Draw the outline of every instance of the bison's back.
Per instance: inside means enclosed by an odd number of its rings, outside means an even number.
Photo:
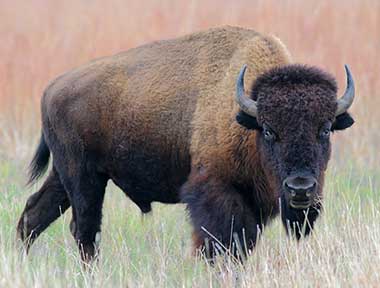
[[[134,174],[131,186],[138,186],[141,181],[162,191],[176,190],[185,180],[191,165],[191,154],[197,154],[196,159],[208,158],[208,151],[215,150],[221,142],[223,130],[234,121],[234,81],[241,65],[248,64],[248,82],[255,78],[255,72],[262,71],[280,63],[277,59],[261,60],[277,54],[284,54],[279,45],[251,30],[229,27],[223,27],[206,31],[171,40],[160,41],[135,48],[117,55],[96,60],[65,74],[53,81],[46,91],[42,106],[44,133],[64,146],[78,145],[95,155],[100,169],[110,174],[114,178],[125,178],[125,174]]]
[[[178,136],[178,132],[188,128],[199,94],[205,95],[222,80],[228,68],[231,57],[244,39],[260,35],[253,31],[230,27],[209,30],[172,40],[157,41],[116,55],[95,60],[69,72],[59,77],[50,84],[47,90],[44,102],[45,106],[62,109],[71,116],[75,116],[73,125],[82,121],[93,121],[85,118],[96,113],[96,120],[94,124],[99,125],[100,130],[112,130],[112,137],[118,137],[116,128],[125,131],[131,126],[138,126],[139,131],[146,129],[151,129],[151,134],[161,134],[165,136]],[[123,119],[124,123],[118,123]]]

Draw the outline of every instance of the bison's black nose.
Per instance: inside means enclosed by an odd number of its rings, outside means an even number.
[[[294,208],[306,208],[310,206],[312,200],[312,196],[313,196],[316,190],[317,182],[315,178],[311,176],[301,176],[297,175],[288,177],[284,180],[283,185],[285,189],[289,194],[290,205]]]

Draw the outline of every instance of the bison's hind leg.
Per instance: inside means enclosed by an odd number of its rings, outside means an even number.
[[[55,220],[71,206],[65,190],[61,183],[57,173],[54,168],[53,168],[48,177],[38,192],[35,193],[28,198],[26,205],[18,223],[17,230],[18,237],[22,240],[25,245],[27,252],[31,245],[38,236]]]
[[[102,210],[103,203],[106,185],[110,177],[97,171],[95,162],[84,158],[81,162],[79,156],[74,159],[79,159],[77,163],[71,164],[70,170],[66,169],[70,166],[65,163],[60,163],[60,171],[61,179],[68,193],[72,208],[73,220],[70,224],[70,230],[78,245],[83,262],[91,262],[97,256],[100,237]],[[67,158],[74,158],[74,156],[70,156]]]

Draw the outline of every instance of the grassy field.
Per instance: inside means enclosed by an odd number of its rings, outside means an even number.
[[[116,0],[108,1],[106,7],[101,0],[89,1],[5,0],[0,2],[0,223],[0,287],[220,287],[360,287],[379,287],[380,279],[380,174],[378,146],[380,142],[380,56],[380,1],[372,0],[322,1],[228,0],[188,1],[158,1]],[[92,271],[83,271],[74,242],[69,231],[70,212],[66,213],[37,240],[29,256],[25,258],[16,240],[15,226],[26,200],[42,183],[26,189],[26,169],[36,144],[40,129],[39,102],[43,89],[52,78],[93,58],[112,54],[157,39],[168,38],[199,30],[225,24],[250,27],[262,32],[274,34],[283,40],[293,55],[295,62],[317,65],[336,75],[342,92],[344,85],[343,63],[348,63],[354,75],[357,87],[357,95],[352,111],[356,123],[353,128],[333,136],[334,147],[325,188],[325,209],[312,236],[299,242],[287,238],[281,225],[277,220],[266,230],[244,268],[221,260],[212,268],[200,259],[191,256],[190,227],[184,206],[155,204],[151,215],[142,219],[139,210],[116,188],[110,184],[106,193],[100,261]]]
[[[191,229],[187,219],[184,207],[180,205],[167,206],[158,204],[154,205],[152,214],[143,219],[138,209],[118,190],[110,186],[105,202],[100,262],[92,271],[83,271],[74,242],[68,228],[71,215],[67,213],[41,236],[32,248],[30,255],[26,258],[20,250],[19,243],[15,242],[15,225],[28,193],[22,184],[24,179],[20,175],[21,168],[11,162],[4,162],[0,168],[1,184],[0,205],[0,287],[193,287],[340,287],[377,287],[380,279],[380,229],[379,225],[380,209],[379,181],[374,174],[370,174],[366,171],[358,172],[349,167],[343,172],[330,169],[326,189],[325,210],[316,227],[313,236],[298,242],[287,238],[280,221],[275,221],[264,233],[256,248],[244,268],[225,261],[220,260],[214,268],[210,267],[201,259],[192,257],[190,251],[190,237]]]

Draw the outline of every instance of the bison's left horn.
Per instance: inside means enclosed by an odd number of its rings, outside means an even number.
[[[253,117],[257,117],[257,105],[256,101],[253,100],[248,97],[247,96],[245,92],[244,85],[244,76],[247,66],[245,65],[241,68],[236,84],[236,100],[242,110],[249,115]]]
[[[338,116],[347,111],[352,104],[355,96],[355,87],[353,78],[348,66],[346,64],[345,66],[347,81],[347,85],[346,90],[344,94],[341,98],[337,100],[337,107],[336,111],[335,116]]]

